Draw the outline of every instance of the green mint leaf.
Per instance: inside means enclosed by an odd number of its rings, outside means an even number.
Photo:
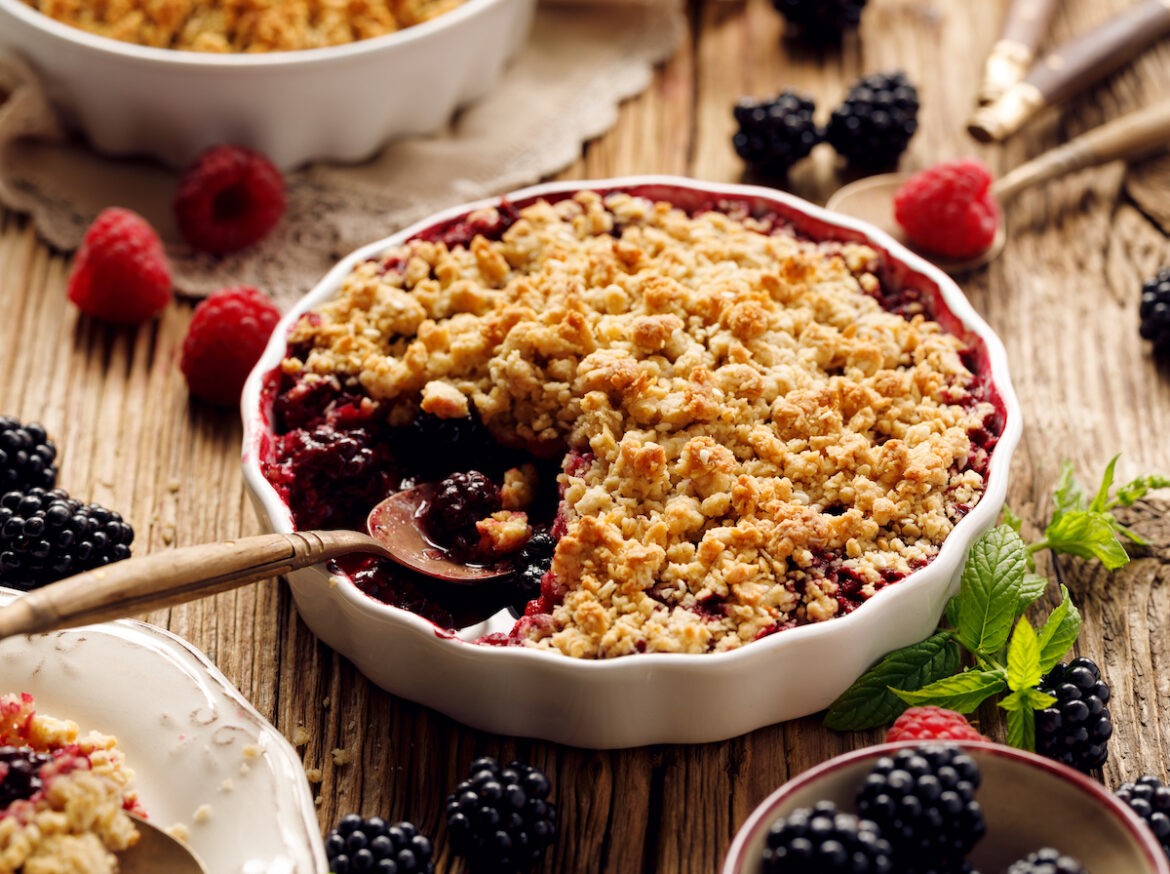
[[[1042,710],[1054,704],[1058,700],[1056,697],[1043,692],[1036,688],[1022,690],[1021,694],[1029,707],[1034,711]]]
[[[1053,508],[1050,519],[1050,525],[1056,523],[1065,512],[1084,508],[1085,504],[1081,488],[1075,479],[1071,462],[1063,461],[1061,468],[1061,473],[1052,496]]]
[[[1115,533],[1115,520],[1107,513],[1093,512],[1086,510],[1068,511],[1049,525],[1045,532],[1044,544],[1054,552],[1069,554],[1084,558],[1097,558],[1108,570],[1114,570],[1128,563],[1129,558]]]
[[[1022,519],[1012,511],[1010,507],[1005,504],[1002,509],[1002,524],[1006,525],[1019,534],[1022,528]]]
[[[1040,668],[1040,645],[1035,631],[1026,618],[1021,618],[1016,625],[1009,644],[1007,660],[1007,685],[1014,693],[1036,686],[1042,675]]]
[[[953,629],[957,626],[958,618],[959,600],[959,596],[955,595],[948,600],[945,610],[945,619],[948,626]]]
[[[1165,488],[1170,488],[1170,478],[1157,475],[1152,475],[1137,478],[1119,488],[1114,499],[1114,504],[1119,504],[1126,507],[1131,506],[1151,490]]]
[[[1045,577],[1031,572],[1026,572],[1019,588],[1019,600],[1016,610],[1017,617],[1023,614],[1027,608],[1037,601],[1047,589],[1049,580]]]
[[[958,642],[977,655],[991,655],[999,652],[1007,641],[1021,598],[1020,592],[1027,569],[1027,549],[1019,535],[1008,526],[1001,525],[984,534],[973,544],[962,571],[955,625]]]
[[[1035,718],[1033,709],[1029,706],[1027,700],[1021,692],[1014,692],[1000,701],[999,706],[1007,711],[1006,724],[1006,740],[1008,744],[1014,747],[1031,752],[1035,752]]]
[[[1042,675],[1052,669],[1071,648],[1075,642],[1081,627],[1081,617],[1066,587],[1061,586],[1062,601],[1050,614],[1037,635],[1040,650],[1039,664]]]
[[[934,705],[966,714],[972,712],[989,697],[1005,690],[1006,683],[1003,671],[987,671],[973,670],[942,679],[916,690],[892,689],[893,693],[908,705]]]
[[[1140,546],[1148,546],[1149,542],[1131,529],[1114,520],[1113,527],[1116,532],[1124,536],[1132,542]]]
[[[887,654],[860,677],[829,707],[824,720],[826,727],[839,731],[867,729],[890,724],[906,708],[906,704],[890,691],[890,687],[916,689],[956,673],[960,666],[960,652],[949,631],[940,631],[923,641]]]
[[[1091,512],[1100,513],[1107,512],[1110,507],[1109,496],[1113,483],[1115,466],[1120,456],[1115,454],[1108,462],[1097,493],[1087,509]]]

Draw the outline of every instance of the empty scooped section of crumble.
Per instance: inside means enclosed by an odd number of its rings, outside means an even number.
[[[432,19],[462,4],[462,0],[280,0],[109,0],[97,4],[88,0],[24,0],[29,6],[59,21],[105,37],[151,47],[220,53],[289,51],[339,45],[387,34]]]
[[[480,423],[496,444],[538,458],[561,457],[552,565],[508,641],[588,658],[641,652],[708,652],[730,650],[775,631],[840,615],[932,559],[954,525],[979,499],[1000,424],[984,379],[967,366],[970,350],[911,298],[899,297],[896,313],[886,310],[875,251],[855,243],[820,244],[800,239],[774,217],[708,209],[691,213],[629,194],[584,192],[569,199],[483,211],[439,238],[421,237],[353,269],[336,298],[302,318],[292,330],[281,376],[294,392],[354,396],[389,433],[425,414]]]
[[[128,813],[144,814],[132,785],[133,773],[127,768],[115,738],[95,732],[80,736],[77,723],[38,713],[32,695],[14,693],[0,696],[0,825],[0,871],[46,874],[104,874],[118,871],[116,853],[135,845],[139,835]]]

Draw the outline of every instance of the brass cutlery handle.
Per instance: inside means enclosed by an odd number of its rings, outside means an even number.
[[[33,590],[0,607],[0,639],[16,634],[39,632],[119,618],[162,608],[221,592],[258,580],[273,577],[348,553],[381,550],[368,535],[351,531],[307,531],[288,534],[266,534],[219,543],[194,545],[116,562]]]
[[[1003,202],[1023,189],[1079,169],[1112,161],[1137,157],[1170,146],[1170,100],[1164,100],[1155,104],[1126,114],[1089,131],[1056,148],[1049,151],[1007,173],[994,184],[994,194]]]
[[[1034,61],[1036,50],[1047,30],[1058,4],[1058,0],[1013,0],[1005,17],[1000,36],[986,59],[982,82],[977,98],[980,105],[990,105],[1024,77]]]
[[[1024,78],[1006,92],[995,102],[976,111],[968,125],[968,132],[981,143],[1002,140],[1019,129],[1045,107],[1055,105],[1078,93],[1116,70],[1170,30],[1170,0],[1146,0],[1111,18],[1095,28],[1065,43],[1035,63]]]

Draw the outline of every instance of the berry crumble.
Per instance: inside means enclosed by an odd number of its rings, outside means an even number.
[[[519,618],[511,633],[481,642],[535,647],[586,659],[646,652],[710,652],[734,649],[768,634],[849,613],[880,589],[931,561],[956,522],[978,502],[1003,419],[992,389],[974,363],[980,354],[934,319],[929,295],[885,288],[878,253],[859,243],[802,240],[776,214],[755,214],[746,202],[726,201],[687,210],[631,192],[584,192],[563,199],[485,209],[427,231],[352,270],[335,298],[300,318],[289,333],[287,357],[266,381],[274,435],[261,462],[266,476],[289,505],[297,528],[364,525],[365,513],[386,494],[420,481],[442,481],[443,493],[475,488],[422,521],[435,542],[475,558],[519,556],[511,598]],[[452,593],[373,558],[341,565],[367,594],[457,628],[467,589]],[[457,517],[459,531],[444,541],[443,517]]]
[[[460,5],[464,0],[282,0],[276,3],[258,0],[111,0],[99,4],[80,0],[24,0],[29,6],[59,21],[102,36],[151,47],[218,53],[292,51],[349,43],[387,34],[434,18]]]
[[[136,844],[139,835],[128,812],[144,815],[131,784],[132,776],[113,737],[94,732],[80,737],[77,724],[36,712],[33,696],[25,693],[0,695],[0,871],[53,874],[112,874],[118,870],[115,854]]]

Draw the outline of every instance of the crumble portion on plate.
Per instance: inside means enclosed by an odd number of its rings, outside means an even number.
[[[0,811],[0,871],[30,874],[112,874],[119,869],[114,853],[133,847],[139,834],[127,812],[143,814],[131,785],[132,775],[114,738],[95,732],[80,737],[77,724],[38,713],[32,695],[26,693],[0,695],[0,795],[5,805]]]
[[[151,47],[222,53],[291,51],[344,44],[379,36],[429,20],[459,6],[464,0],[281,0],[277,3],[260,0],[109,0],[98,4],[81,0],[24,0],[29,6],[59,21],[102,36]]]
[[[698,653],[733,649],[774,631],[840,615],[932,559],[954,524],[979,500],[998,425],[985,382],[967,367],[965,343],[926,316],[922,301],[900,301],[898,313],[886,310],[874,250],[855,243],[816,243],[798,239],[773,216],[749,217],[741,204],[691,213],[629,194],[585,192],[553,204],[541,200],[510,215],[506,206],[424,235],[353,270],[336,299],[301,318],[291,333],[282,376],[301,385],[329,381],[373,399],[391,425],[404,425],[422,412],[445,418],[476,417],[498,442],[542,458],[564,456],[552,567],[511,641],[590,659],[650,651]]]

